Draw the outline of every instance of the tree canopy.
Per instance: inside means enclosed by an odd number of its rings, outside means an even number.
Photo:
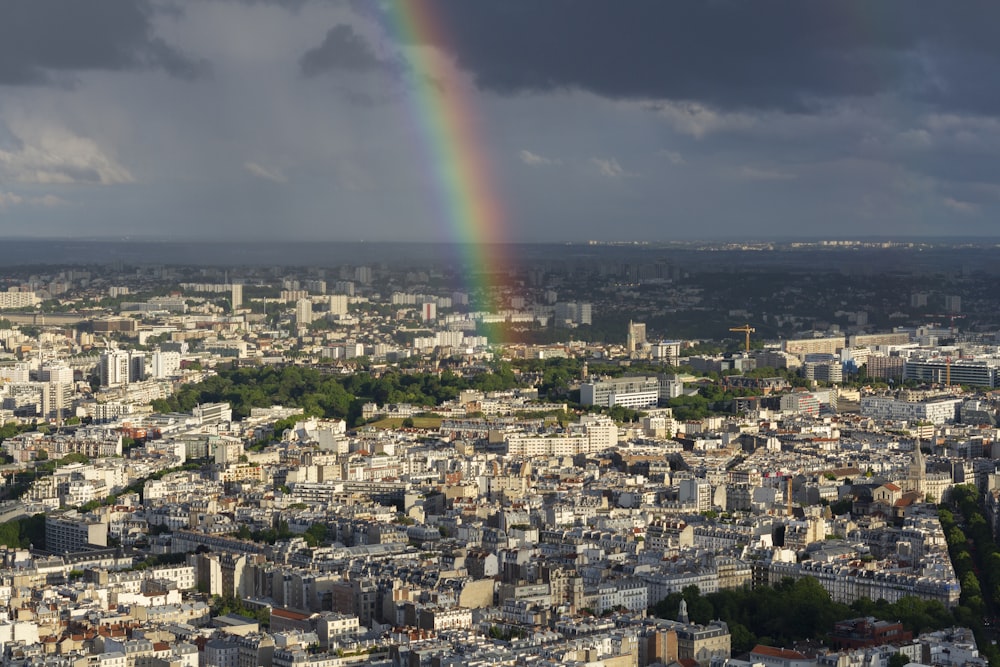
[[[290,365],[280,368],[268,367],[225,370],[199,383],[185,386],[173,396],[153,402],[154,409],[165,412],[174,411],[189,412],[200,403],[227,402],[232,406],[234,418],[241,419],[249,415],[252,408],[279,405],[302,408],[307,415],[348,420],[353,426],[359,421],[363,404],[370,401],[380,404],[393,403],[409,403],[422,406],[434,406],[458,397],[460,391],[467,389],[490,391],[512,388],[518,384],[510,365],[498,364],[493,370],[470,377],[460,376],[447,370],[441,373],[405,373],[393,370],[378,376],[366,373],[340,376],[325,374],[316,369]]]
[[[939,602],[907,597],[894,604],[881,600],[875,602],[864,598],[849,605],[833,602],[829,594],[815,578],[805,577],[797,580],[787,579],[772,587],[726,590],[704,596],[700,595],[697,586],[686,587],[681,593],[672,594],[653,607],[653,612],[660,617],[676,619],[681,599],[686,600],[690,621],[703,624],[717,618],[727,621],[732,637],[733,655],[748,651],[757,643],[779,646],[789,646],[800,640],[826,637],[836,621],[864,615],[886,620],[899,621],[915,633],[949,626],[956,622],[951,612]]]

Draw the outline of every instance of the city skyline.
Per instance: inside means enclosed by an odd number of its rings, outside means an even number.
[[[96,7],[48,0],[0,8],[0,227],[8,238],[114,237],[205,240],[446,241],[461,243],[879,236],[895,237],[994,236],[999,193],[994,147],[1000,142],[1000,97],[983,85],[1000,55],[991,31],[1000,8],[984,4],[956,7],[923,2],[713,3],[611,2],[325,2],[309,1],[108,2]]]

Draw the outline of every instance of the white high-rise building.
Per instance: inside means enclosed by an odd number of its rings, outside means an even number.
[[[310,299],[300,299],[296,302],[295,315],[297,326],[304,326],[310,324],[312,321],[312,303]]]
[[[230,286],[231,296],[231,305],[234,310],[242,307],[243,299],[243,284],[233,284]]]
[[[21,383],[30,381],[30,365],[26,362],[15,362],[12,364],[6,364],[0,367],[0,382]]]
[[[558,324],[568,323],[581,324],[592,324],[591,303],[559,302],[554,305],[554,316]]]
[[[136,351],[112,350],[100,355],[99,372],[101,387],[111,387],[123,385],[133,382],[140,382],[146,379],[146,356],[144,352]]]
[[[167,351],[155,350],[152,356],[152,376],[156,379],[162,379],[171,377],[179,374],[181,357],[180,353],[175,351]]]
[[[336,294],[328,296],[329,302],[329,311],[331,315],[342,317],[346,316],[348,313],[348,296],[345,294]]]
[[[639,409],[657,405],[660,393],[660,384],[658,378],[654,376],[627,376],[623,377],[580,384],[580,402],[584,405],[595,405],[608,407],[621,406],[633,409]]]
[[[72,403],[73,391],[73,386],[71,383],[59,382],[47,382],[42,385],[42,413],[47,417],[55,417],[60,418],[65,416]]]
[[[127,384],[129,380],[130,359],[128,351],[118,350],[111,350],[102,354],[100,358],[99,369],[100,383],[102,387],[109,387]]]
[[[355,268],[354,275],[356,281],[366,285],[372,283],[372,271],[370,267],[366,266],[360,266]]]
[[[696,511],[701,512],[707,511],[712,509],[712,487],[710,483],[703,479],[681,479],[678,486],[678,500],[683,503],[693,503],[696,507]]]
[[[423,322],[430,322],[436,320],[436,304],[428,302],[421,305],[421,317]]]
[[[67,366],[50,364],[46,364],[41,367],[39,371],[39,381],[43,382],[73,384],[73,370]]]
[[[317,279],[313,280],[307,280],[304,285],[305,289],[312,293],[323,295],[325,295],[327,291],[327,284],[325,280]]]
[[[27,308],[32,307],[40,301],[34,292],[26,292],[17,290],[14,286],[5,291],[0,291],[0,309]]]

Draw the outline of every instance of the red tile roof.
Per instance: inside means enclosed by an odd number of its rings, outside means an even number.
[[[789,660],[807,660],[806,656],[797,651],[762,645],[756,645],[750,654],[755,654],[779,658]]]
[[[271,616],[293,620],[307,620],[309,617],[303,614],[284,609],[274,608],[270,612]]]

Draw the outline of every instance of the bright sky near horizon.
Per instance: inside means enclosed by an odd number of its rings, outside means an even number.
[[[917,0],[233,0],[23,0],[0,4],[0,234],[10,237],[120,236],[190,239],[400,241],[552,241],[884,236],[997,236],[1000,207],[1000,2],[980,0],[952,3]]]

